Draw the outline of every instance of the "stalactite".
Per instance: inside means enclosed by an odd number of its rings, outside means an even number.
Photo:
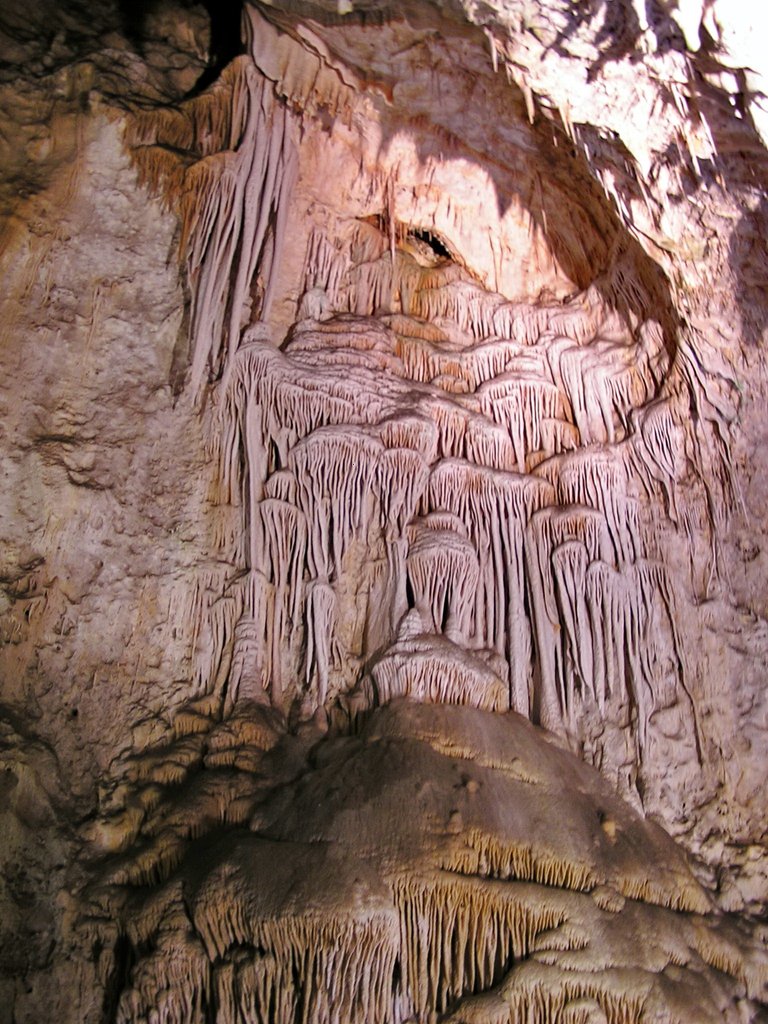
[[[205,946],[191,933],[166,934],[155,956],[142,960],[141,973],[134,977],[132,987],[124,993],[118,1015],[120,1024],[202,1022],[213,1012],[218,1020],[304,1020],[309,1024],[329,1024],[333,1021],[363,1019],[380,1024],[390,1021],[389,1008],[397,954],[388,918],[357,925],[342,921],[284,916],[271,920],[249,920],[241,907],[218,908],[200,905],[195,923]],[[221,960],[213,967],[209,965],[212,948],[224,957],[230,948],[247,945],[261,952]]]
[[[552,567],[560,614],[561,627],[564,639],[556,650],[564,649],[569,662],[556,669],[560,684],[559,700],[564,717],[569,721],[573,720],[577,687],[594,697],[594,657],[592,648],[589,616],[584,596],[588,557],[585,545],[578,541],[572,541],[559,545],[552,553]]]
[[[341,308],[342,285],[349,268],[348,262],[340,251],[334,247],[323,232],[316,229],[310,235],[305,259],[303,292],[306,293],[314,289],[321,289],[327,297],[332,310]]]
[[[375,469],[383,448],[379,439],[359,428],[322,427],[303,439],[292,449],[289,459],[290,467],[298,482],[301,506],[311,527],[308,541],[310,570],[314,576],[341,576],[343,558],[353,535],[361,529],[364,523],[363,512],[370,499]]]
[[[224,708],[225,713],[230,713],[239,700],[245,697],[258,700],[263,692],[266,675],[263,662],[264,655],[263,648],[264,622],[259,618],[248,616],[240,619],[235,627],[233,653],[229,676],[227,698]]]
[[[534,307],[513,303],[503,302],[494,311],[494,333],[502,338],[509,339],[527,346],[535,345],[543,334],[549,329],[550,310],[544,306]]]
[[[374,374],[385,372],[398,377],[405,376],[404,370],[398,357],[378,343],[380,330],[374,331],[373,327],[367,336],[350,330],[344,334],[329,332],[330,323],[326,319],[325,330],[314,333],[305,330],[294,336],[286,347],[286,351],[295,356],[306,366],[315,365],[329,369],[335,367],[356,370],[364,369]]]
[[[681,1018],[673,988],[762,996],[768,974],[723,921],[673,845],[604,790],[511,710],[554,731],[611,775],[618,759],[627,790],[663,747],[704,764],[700,710],[689,683],[687,584],[670,578],[667,520],[691,548],[709,544],[707,568],[715,573],[717,537],[736,495],[727,433],[738,401],[733,373],[693,322],[675,329],[660,294],[645,286],[590,194],[567,229],[557,223],[562,174],[547,189],[532,171],[504,184],[502,151],[476,203],[478,149],[436,130],[422,149],[418,109],[399,122],[401,101],[446,74],[427,23],[416,44],[431,58],[414,80],[366,81],[345,60],[378,15],[341,0],[334,16],[313,22],[267,4],[243,8],[247,53],[232,62],[213,87],[178,107],[137,113],[126,136],[142,180],[177,209],[191,299],[191,358],[186,391],[195,398],[217,474],[212,496],[218,546],[188,588],[174,585],[167,603],[169,630],[189,620],[191,702],[167,727],[168,740],[125,761],[126,792],[88,833],[94,848],[107,856],[89,939],[105,948],[99,970],[119,994],[120,1024],[198,1024],[258,1021],[278,1024],[627,1023]],[[531,121],[551,115],[490,28],[491,56],[520,86]],[[413,26],[383,17],[378,77],[390,79],[381,55],[408,38]],[[585,134],[565,103],[559,111],[564,135],[582,151]],[[690,1018],[714,1024],[720,1009],[711,998]],[[579,294],[560,267],[577,251]],[[602,177],[622,213],[628,209],[610,172]],[[313,179],[315,157],[339,182]],[[129,971],[117,955],[118,942],[130,946]],[[521,25],[521,36],[537,39],[538,25]]]
[[[381,508],[381,525],[388,539],[395,540],[403,536],[406,526],[414,515],[429,478],[429,467],[422,454],[408,447],[387,447],[381,455],[377,463],[377,476],[375,485]]]
[[[406,303],[403,307],[404,311],[425,320],[438,322],[442,320],[454,322],[464,334],[477,340],[483,340],[495,335],[493,317],[495,310],[501,301],[501,297],[486,293],[481,287],[466,279],[462,279],[460,268],[450,264],[452,281],[445,270],[411,273],[405,280],[409,283],[409,277],[415,286],[412,292],[406,292]]]
[[[349,271],[346,293],[346,307],[349,312],[363,316],[393,312],[393,304],[395,285],[391,253],[386,253],[376,259],[358,264]]]
[[[264,529],[266,570],[274,589],[274,622],[271,628],[273,649],[271,659],[274,676],[272,680],[273,698],[282,692],[283,647],[287,637],[300,632],[303,603],[303,575],[306,555],[307,537],[306,520],[302,513],[293,505],[275,498],[265,498],[258,506]]]
[[[529,589],[535,626],[536,646],[541,688],[537,698],[537,712],[542,723],[548,727],[558,729],[562,727],[570,690],[561,660],[562,646],[559,640],[560,620],[552,559],[555,550],[567,542],[576,542],[584,546],[586,561],[610,560],[611,547],[604,518],[600,513],[590,509],[577,507],[546,508],[536,512],[526,528],[525,553]]]
[[[455,634],[450,639],[467,642],[472,631],[473,594],[478,578],[478,563],[474,547],[467,540],[451,532],[426,529],[419,532],[411,542],[407,562],[408,573],[415,598],[416,608],[421,615],[425,631],[438,632],[444,630]]]
[[[465,438],[465,449],[467,460],[489,468],[512,472],[521,469],[518,454],[507,430],[481,417],[473,417],[468,420]]]
[[[200,626],[195,647],[195,671],[194,684],[195,692],[200,695],[212,692],[218,680],[227,668],[226,647],[234,632],[235,624],[242,611],[242,600],[237,588],[229,586],[221,596],[209,595],[209,603],[202,609]]]
[[[559,302],[538,285],[538,301],[513,301],[502,292],[509,246],[491,231],[492,268],[474,268],[456,244],[470,229],[465,205],[440,193],[441,162],[428,156],[423,180],[397,154],[374,167],[365,145],[354,151],[365,90],[355,74],[309,23],[288,28],[275,13],[248,8],[244,16],[249,54],[236,60],[211,90],[171,111],[137,114],[129,138],[145,178],[179,206],[192,296],[192,392],[221,376],[208,392],[209,444],[218,467],[222,570],[195,591],[195,691],[223,698],[225,714],[264,699],[307,716],[371,678],[366,686],[381,703],[399,695],[519,711],[599,753],[602,725],[622,731],[642,763],[653,737],[653,715],[680,704],[686,731],[701,745],[671,589],[661,568],[665,539],[647,528],[658,501],[687,540],[723,516],[723,501],[706,492],[703,512],[688,501],[699,464],[717,464],[725,494],[730,468],[721,442],[732,410],[728,370],[694,346],[691,331],[677,338],[635,311],[652,308],[624,260],[579,294]],[[285,295],[276,293],[298,165],[298,108],[307,130],[321,108],[327,145],[351,147],[360,166],[349,186],[353,210],[341,212],[312,199],[296,244],[306,245],[303,264]],[[272,299],[295,304],[295,323],[283,340],[270,313]],[[689,426],[693,407],[710,427],[699,438]],[[565,131],[579,134],[564,107]]]
[[[641,1024],[651,983],[638,976],[639,972],[614,970],[605,972],[598,978],[589,972],[573,973],[560,984],[552,984],[554,977],[543,965],[532,965],[530,971],[522,971],[515,977],[515,984],[505,988],[504,997],[508,1004],[509,1022],[520,1020],[533,1020],[545,1022],[565,1021],[569,1019],[569,1009],[584,1003],[597,1004],[603,1019],[609,1024]],[[590,1015],[586,1019],[591,1023],[602,1018]]]
[[[251,569],[238,583],[237,589],[240,599],[242,611],[232,634],[233,647],[231,663],[226,686],[225,711],[231,711],[239,699],[262,700],[265,691],[274,681],[270,639],[275,615],[275,588],[259,570]]]
[[[441,865],[444,870],[468,876],[476,876],[501,881],[515,880],[582,892],[589,892],[602,881],[594,866],[569,859],[565,852],[559,855],[542,842],[537,848],[528,843],[506,842],[493,835],[483,834],[475,830],[468,830],[465,847],[457,852],[453,851]]]
[[[352,70],[334,59],[319,38],[307,26],[303,26],[299,40],[287,32],[281,31],[255,7],[248,7],[244,13],[243,24],[248,50],[260,71],[274,83],[277,93],[288,100],[294,107],[307,111],[327,110],[334,116],[344,116],[352,106],[355,93],[362,90],[362,84]]]
[[[509,431],[515,451],[518,472],[526,472],[527,456],[542,447],[541,424],[544,419],[570,420],[569,408],[561,391],[549,381],[536,376],[517,373],[506,373],[482,386],[478,392],[481,408],[486,415]]]
[[[323,707],[328,697],[330,672],[338,661],[337,647],[334,642],[337,610],[335,593],[326,580],[314,580],[307,588],[307,634],[306,679],[307,686],[315,690],[317,707]]]
[[[653,704],[663,684],[654,665],[663,662],[670,649],[675,661],[673,669],[684,700],[691,706],[694,742],[699,748],[699,729],[695,708],[686,687],[684,675],[684,659],[679,638],[673,624],[675,620],[671,590],[662,567],[641,560],[620,574],[604,563],[596,562],[590,566],[586,576],[586,595],[593,637],[595,694],[601,708],[611,696],[637,709],[639,756],[642,761],[648,722],[653,710]],[[660,633],[653,617],[662,613],[669,624],[667,634]]]
[[[266,570],[275,590],[276,638],[309,610],[300,581],[305,572],[317,582],[316,602],[325,594],[308,630],[303,672],[317,694],[328,695],[330,665],[341,655],[331,622],[352,541],[370,539],[372,524],[387,541],[386,572],[374,571],[369,584],[404,608],[405,569],[425,628],[488,647],[507,662],[510,705],[557,728],[575,729],[583,702],[592,701],[604,715],[620,700],[637,712],[638,743],[642,749],[652,706],[654,656],[643,659],[638,646],[649,627],[635,567],[648,553],[631,484],[644,439],[655,477],[669,478],[670,456],[655,444],[649,403],[667,367],[659,330],[650,325],[635,344],[594,295],[562,307],[505,306],[506,332],[518,341],[469,341],[464,348],[448,347],[427,319],[416,334],[398,335],[369,314],[398,295],[406,312],[450,318],[472,339],[498,328],[457,266],[422,267],[408,254],[397,251],[394,266],[376,228],[359,224],[353,229],[364,276],[350,276],[345,247],[319,231],[310,237],[304,282],[347,293],[354,315],[341,314],[297,328],[281,353],[247,334],[224,389],[223,494],[240,494],[252,530],[250,564],[265,557],[264,529],[272,495],[291,490],[282,525],[269,525],[275,555]],[[406,529],[413,516],[449,511],[465,526],[466,541],[451,531],[438,539]],[[619,424],[642,427],[626,444],[578,447],[594,437],[614,437]],[[380,624],[363,627],[363,633],[387,642],[401,612],[389,619],[368,611]],[[601,597],[593,584],[615,565],[625,568],[634,582],[612,583]],[[603,369],[608,351],[639,359],[617,375]],[[278,639],[269,661],[279,676],[285,661],[285,641]],[[403,414],[408,379],[426,386]],[[620,665],[611,652],[617,642],[628,644],[629,656]],[[452,381],[466,385],[467,400],[451,395]],[[353,376],[347,381],[333,374],[340,360]],[[282,548],[295,530],[299,545],[292,553]],[[276,576],[277,561],[287,558],[288,576]],[[244,449],[249,473],[238,484]],[[279,453],[274,474],[269,446]],[[491,295],[491,305],[500,318],[499,300]]]
[[[280,356],[267,346],[257,343],[247,345],[239,354],[220,399],[217,419],[215,425],[213,447],[220,466],[219,478],[220,484],[218,498],[220,503],[240,503],[246,498],[242,490],[244,483],[240,467],[245,464],[248,429],[249,424],[252,432],[252,454],[259,443],[264,447],[264,437],[253,436],[257,427],[253,415],[256,406],[263,408],[262,380]],[[250,424],[245,423],[248,409],[253,412]],[[262,481],[267,469],[265,464],[260,474]]]
[[[458,999],[467,994],[488,989],[501,980],[515,961],[527,957],[537,934],[559,923],[558,913],[545,906],[536,909],[519,903],[503,889],[487,885],[482,887],[455,876],[437,874],[423,879],[419,877],[396,880],[394,890],[401,921],[401,947],[405,952],[403,967],[404,984],[412,1000],[416,1018],[425,1021],[434,1012],[442,1013]]]
[[[429,500],[432,508],[453,511],[464,524],[480,558],[480,584],[477,589],[475,615],[483,641],[505,657],[509,664],[510,701],[513,707],[524,714],[529,713],[531,633],[525,607],[525,569],[523,547],[523,531],[533,512],[552,499],[551,486],[543,481],[534,484],[534,478],[490,471],[458,461],[444,461],[436,467],[430,479]]]
[[[659,324],[643,325],[637,344],[630,340],[616,340],[598,337],[585,347],[573,343],[567,336],[555,339],[548,349],[551,372],[556,385],[564,390],[573,413],[573,417],[584,443],[605,442],[614,443],[619,430],[626,433],[631,412],[636,408],[650,401],[656,394],[668,368],[668,356]]]
[[[162,1024],[203,1024],[206,1015],[205,1002],[211,971],[209,961],[199,941],[191,934],[171,934],[164,935],[164,940],[153,956],[142,961],[132,980],[132,987],[122,994],[116,1017],[117,1024]]]
[[[644,542],[638,515],[637,501],[629,492],[631,471],[628,446],[588,447],[545,461],[536,468],[536,475],[548,480],[556,488],[558,503],[562,505],[579,505],[599,510],[605,517],[613,545],[615,561],[619,564],[630,563],[644,554]]]
[[[409,448],[421,453],[425,462],[430,465],[435,459],[437,454],[438,431],[431,419],[417,415],[400,414],[385,420],[380,427],[380,436],[383,443],[387,448]]]
[[[276,98],[271,84],[258,74],[250,57],[242,57],[233,62],[219,85],[182,107],[181,112],[159,111],[140,113],[127,139],[138,154],[145,177],[172,202],[178,202],[182,218],[181,246],[187,265],[192,294],[192,356],[189,385],[196,396],[209,375],[220,372],[225,338],[229,352],[226,363],[231,364],[243,329],[251,320],[251,284],[258,271],[262,281],[261,317],[266,319],[279,265],[287,212],[297,171],[296,129],[293,116]],[[198,159],[188,168],[171,151],[187,150]]]

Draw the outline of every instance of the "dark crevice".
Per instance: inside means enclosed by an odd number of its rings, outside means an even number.
[[[447,244],[435,233],[426,229],[409,229],[407,237],[410,240],[415,240],[427,245],[437,257],[447,260],[452,260],[454,257]]]
[[[243,0],[199,0],[210,18],[210,40],[208,65],[198,79],[188,96],[197,95],[213,83],[232,59],[244,52],[241,31]],[[124,34],[137,53],[144,56],[146,44],[152,40],[148,32],[148,19],[167,5],[162,0],[119,0],[119,10]],[[182,0],[180,6],[185,7],[199,6],[189,0]]]
[[[101,1017],[103,1024],[110,1024],[117,1019],[117,1015],[120,998],[123,992],[129,986],[131,972],[136,961],[136,952],[126,935],[119,935],[115,943],[113,954],[114,967],[111,973],[109,980],[104,989]],[[94,963],[99,959],[100,949],[94,947],[93,954]]]
[[[211,36],[209,65],[196,84],[193,92],[199,92],[215,81],[225,66],[235,57],[244,52],[244,48],[241,38],[242,0],[203,0],[203,4],[210,17]]]

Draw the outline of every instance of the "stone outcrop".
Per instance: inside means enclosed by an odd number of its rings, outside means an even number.
[[[221,731],[179,733],[174,749],[206,749],[204,770],[181,770],[165,802],[146,816],[141,846],[132,841],[124,854],[112,858],[90,893],[92,913],[87,926],[102,952],[98,970],[105,979],[131,978],[115,995],[117,1021],[161,1020],[253,1020],[468,1021],[569,1020],[742,1020],[768,979],[768,957],[736,924],[717,915],[705,890],[693,879],[683,854],[660,828],[631,811],[606,782],[517,715],[399,700],[373,711],[355,737],[305,735],[288,750],[272,746],[266,712],[251,711],[248,749],[262,751],[262,761],[225,759]],[[145,794],[157,761],[137,760]],[[259,770],[273,781],[266,800]]]

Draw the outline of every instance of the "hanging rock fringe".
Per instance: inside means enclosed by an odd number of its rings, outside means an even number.
[[[228,715],[248,701],[311,713],[371,677],[366,692],[381,703],[398,696],[518,711],[579,743],[595,743],[602,723],[625,733],[641,765],[652,749],[657,714],[673,707],[701,757],[702,742],[661,539],[649,525],[658,503],[690,545],[691,573],[717,569],[717,533],[734,498],[726,438],[736,405],[733,375],[695,324],[674,337],[618,248],[610,274],[567,301],[514,302],[481,282],[432,224],[404,222],[403,187],[397,167],[361,168],[357,186],[370,211],[363,216],[314,215],[295,297],[298,320],[279,350],[270,327],[290,204],[298,171],[299,111],[340,118],[353,130],[352,110],[361,81],[305,24],[297,38],[251,6],[244,19],[249,53],[234,60],[211,89],[173,110],[143,111],[133,119],[126,138],[144,180],[181,213],[181,247],[192,291],[190,393],[208,400],[212,452],[219,466],[220,566],[203,573],[192,599],[195,694],[220,699]],[[706,558],[694,549],[708,532]]]

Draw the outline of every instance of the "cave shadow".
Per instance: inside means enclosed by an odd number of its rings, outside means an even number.
[[[682,31],[669,14],[670,5],[654,0],[644,0],[646,22],[656,39],[659,54],[674,50],[685,54],[689,69],[689,103],[693,123],[706,128],[714,145],[714,158],[696,160],[680,146],[671,145],[663,159],[679,168],[683,195],[678,199],[692,201],[699,190],[719,190],[733,196],[755,191],[761,196],[756,207],[745,209],[730,237],[728,257],[744,339],[749,345],[760,344],[768,323],[766,288],[768,281],[768,259],[764,241],[768,236],[768,153],[750,114],[750,95],[746,73],[723,62],[716,41],[710,36],[703,21],[699,27],[699,50],[689,51]],[[606,18],[596,40],[602,56],[587,70],[590,81],[611,61],[626,58],[642,60],[641,38],[644,31],[631,0],[580,0],[567,11],[568,26],[559,34],[553,50],[570,57],[569,39],[601,11]],[[734,96],[711,81],[722,73],[733,75],[740,89]],[[673,102],[669,88],[664,101]],[[630,190],[625,190],[623,198],[630,198]]]
[[[592,21],[602,17],[602,22],[594,40],[600,56],[588,69],[588,81],[592,81],[608,63],[629,58],[633,63],[643,61],[642,37],[650,30],[655,35],[657,52],[664,53],[671,49],[680,49],[686,47],[681,29],[668,13],[669,5],[656,0],[643,0],[644,25],[641,21],[637,4],[629,0],[577,0],[560,14],[566,19],[566,24],[549,48],[559,55],[572,59],[574,55],[568,44],[575,35]]]
[[[241,29],[242,12],[244,0],[180,0],[182,7],[203,6],[207,12],[210,26],[210,46],[208,64],[189,93],[190,97],[199,94],[216,80],[225,66],[233,59],[244,52]],[[145,44],[150,40],[147,29],[148,20],[163,7],[165,0],[117,0],[123,33],[135,51],[144,57]]]
[[[455,156],[473,160],[486,171],[493,184],[500,218],[514,205],[526,212],[564,274],[573,282],[578,293],[594,287],[608,308],[616,310],[626,322],[654,319],[661,325],[670,361],[676,357],[679,319],[670,284],[664,271],[628,229],[610,198],[596,179],[583,151],[564,127],[537,109],[532,125],[529,120],[525,98],[521,90],[500,73],[487,80],[488,108],[508,111],[533,151],[527,175],[517,177],[501,154],[490,145],[484,152],[471,153],[471,148],[463,138],[455,139]],[[632,201],[645,202],[633,157],[616,136],[604,138],[595,129],[579,127],[581,143],[588,142],[593,164],[613,172],[616,196],[627,208]],[[411,138],[423,164],[431,156],[429,139],[421,142],[416,134]],[[627,42],[613,41],[610,52],[617,55]],[[485,50],[487,44],[478,28],[475,37],[477,45]],[[383,140],[382,150],[390,140]]]
[[[584,0],[569,7],[568,24],[550,48],[572,58],[567,45],[576,32],[604,8],[607,18],[600,32],[601,56],[588,69],[588,79],[595,77],[608,62],[630,56],[633,61],[645,59],[639,45],[645,31],[653,31],[660,54],[673,50],[684,54],[689,69],[688,102],[692,124],[703,123],[715,146],[713,159],[694,158],[683,143],[672,145],[664,158],[678,169],[682,193],[671,197],[672,202],[695,202],[698,191],[718,189],[731,198],[759,194],[759,202],[747,204],[730,238],[727,256],[732,275],[735,300],[747,344],[758,345],[768,326],[768,256],[764,239],[768,238],[768,153],[749,113],[749,93],[745,72],[735,72],[720,60],[717,47],[702,24],[699,31],[700,50],[689,52],[681,29],[671,17],[666,6],[654,0],[644,2],[648,30],[641,25],[631,0]],[[490,151],[477,160],[494,181],[500,216],[514,200],[527,210],[563,270],[581,290],[594,285],[609,306],[625,316],[629,311],[642,320],[651,316],[661,323],[670,357],[676,352],[681,319],[667,273],[631,233],[593,173],[593,168],[612,170],[616,195],[624,206],[646,202],[637,162],[617,137],[588,126],[577,125],[581,141],[589,144],[592,168],[566,131],[538,109],[534,124],[529,126],[520,89],[499,76],[505,91],[517,93],[517,121],[527,128],[536,148],[538,169],[548,168],[535,201],[522,190],[515,191],[508,168],[499,165]],[[636,269],[636,282],[642,294],[617,296],[604,281],[610,269],[603,261],[584,261],[580,239],[566,238],[557,228],[564,211],[580,209],[597,233],[613,239],[602,259],[609,258],[619,250]],[[742,88],[735,99],[723,86],[712,83],[712,73],[734,73]],[[665,104],[675,104],[671,86],[660,83]],[[477,46],[486,46],[480,29],[475,29]],[[458,140],[459,154],[467,158],[467,145]],[[429,156],[414,135],[414,145],[422,150],[422,160]]]
[[[751,94],[744,69],[735,71],[722,63],[715,43],[703,27],[700,34],[701,48],[692,61],[692,81],[697,115],[704,119],[714,144],[715,159],[702,165],[699,184],[710,190],[721,190],[733,196],[754,197],[757,201],[742,203],[743,211],[729,238],[728,261],[741,321],[742,339],[750,348],[760,345],[768,325],[768,255],[765,248],[768,235],[768,151],[750,113]],[[706,77],[722,73],[733,75],[740,89],[734,96],[714,84]],[[690,194],[697,190],[692,185]]]

